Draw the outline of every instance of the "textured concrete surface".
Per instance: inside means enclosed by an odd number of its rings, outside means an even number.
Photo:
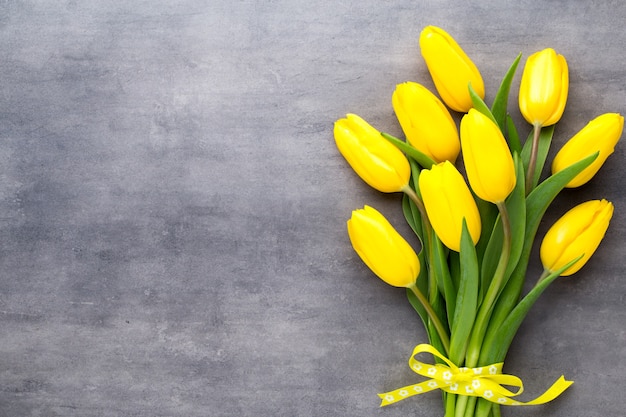
[[[568,58],[571,74],[570,101],[554,141],[557,147],[600,112],[626,112],[625,2],[621,1],[363,1],[246,0],[128,1],[0,1],[0,416],[442,416],[440,396],[432,393],[380,410],[376,393],[417,380],[405,364],[414,345],[427,339],[401,291],[384,285],[367,270],[349,246],[344,223],[353,209],[372,204],[409,236],[399,208],[399,195],[380,195],[358,180],[335,149],[331,123],[348,112],[358,113],[380,129],[401,135],[389,102],[394,86],[409,79],[433,86],[417,50],[417,35],[426,24],[440,25],[453,34],[483,71],[490,101],[501,78],[518,51],[526,56],[550,45]],[[600,417],[624,415],[626,358],[624,257],[626,229],[623,171],[626,147],[621,143],[598,177],[585,188],[561,195],[546,218],[546,225],[576,202],[605,197],[616,203],[615,218],[598,254],[578,275],[555,283],[539,302],[520,331],[505,368],[525,379],[528,398],[546,388],[562,373],[577,383],[551,405],[504,410],[506,416]],[[529,280],[540,273],[535,253]]]

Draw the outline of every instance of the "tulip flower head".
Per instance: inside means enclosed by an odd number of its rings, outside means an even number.
[[[353,247],[362,260],[377,276],[388,284],[397,287],[410,287],[415,283],[420,271],[419,259],[413,249],[393,227],[381,213],[368,205],[361,209],[353,211],[351,218],[347,223],[348,232]]]
[[[436,234],[447,247],[455,251],[460,251],[463,219],[465,219],[471,237],[475,245],[480,237],[481,231],[481,224],[480,215],[475,201],[463,177],[451,162],[446,161],[433,166],[430,170],[423,170],[419,177],[419,187],[428,218]]]
[[[567,62],[563,56],[557,54],[551,47],[528,56],[522,75],[519,94],[519,105],[521,113],[528,123],[540,126],[549,126],[558,122],[563,114],[568,95],[569,78]]]
[[[436,96],[423,86],[414,82],[407,82],[398,85],[392,96],[392,102],[395,113],[409,143],[414,147],[438,163],[447,160],[454,162],[458,155],[460,150],[458,131],[455,123],[446,107]]]
[[[481,98],[484,98],[484,83],[478,68],[450,35],[442,29],[434,26],[427,26],[420,34],[419,42],[422,54],[439,95],[449,108],[459,112],[466,112],[473,106],[468,87],[469,83]]]
[[[515,187],[516,182],[514,162],[508,145],[498,126],[489,118],[475,109],[471,109],[461,120],[461,141],[464,163],[470,185],[477,196],[486,201],[497,203],[505,200]]]
[[[357,115],[348,114],[346,118],[338,120],[334,127],[334,135],[336,144],[340,152],[359,176],[372,187],[382,192],[398,192],[408,185],[410,174],[410,166],[407,159],[399,149],[382,137],[381,133]]]
[[[540,257],[545,270],[552,272],[563,267],[583,254],[581,259],[562,273],[561,276],[570,276],[582,268],[598,247],[605,234],[614,210],[613,204],[604,200],[594,200],[583,203],[573,208],[560,218],[547,232],[540,247]]]
[[[586,183],[597,173],[608,157],[614,152],[614,148],[622,135],[624,122],[624,117],[616,113],[608,113],[597,117],[591,121],[565,144],[557,154],[554,159],[552,165],[552,173],[555,174],[590,155],[599,152],[598,156],[592,164],[585,169],[569,182],[565,187],[572,188],[577,187]]]

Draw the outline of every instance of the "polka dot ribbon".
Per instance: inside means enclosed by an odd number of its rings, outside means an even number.
[[[382,400],[381,407],[392,404],[412,396],[438,389],[454,394],[480,397],[497,404],[514,406],[525,405],[534,405],[546,403],[557,397],[571,385],[574,381],[568,381],[562,376],[546,391],[534,400],[527,402],[520,402],[510,398],[523,393],[523,384],[520,378],[513,375],[502,374],[503,363],[474,368],[459,368],[432,346],[428,344],[421,344],[416,346],[408,364],[415,373],[432,379],[423,382],[378,395]],[[433,365],[419,362],[414,357],[421,353],[429,353],[445,362],[448,365],[438,364]],[[517,387],[517,391],[513,392],[501,386]]]

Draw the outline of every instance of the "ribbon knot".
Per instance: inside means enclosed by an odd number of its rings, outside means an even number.
[[[430,379],[423,382],[378,395],[382,399],[381,407],[397,402],[409,397],[438,389],[453,394],[481,397],[496,404],[516,406],[521,405],[534,405],[546,403],[557,397],[571,385],[574,381],[568,381],[562,376],[540,396],[530,402],[520,402],[510,398],[523,393],[523,383],[519,377],[502,373],[503,362],[476,368],[458,367],[432,346],[428,344],[421,344],[415,347],[409,361],[409,365],[414,372]],[[429,353],[442,360],[446,364],[429,364],[418,361],[414,357],[421,353]],[[512,392],[502,385],[518,388],[516,392]]]

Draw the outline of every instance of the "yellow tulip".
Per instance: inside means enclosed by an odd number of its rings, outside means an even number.
[[[446,160],[455,161],[460,151],[458,131],[455,123],[446,107],[436,96],[423,86],[414,82],[408,82],[398,85],[392,96],[392,103],[396,115],[409,143],[414,147],[438,163]]]
[[[614,149],[622,134],[624,122],[624,117],[616,113],[608,113],[597,117],[591,121],[565,144],[557,154],[554,159],[552,165],[552,174],[556,173],[566,168],[590,155],[599,152],[598,156],[592,164],[581,172],[565,186],[571,188],[580,186],[586,183],[597,173],[608,157],[613,153]]]
[[[435,232],[442,242],[450,249],[458,252],[460,248],[462,231],[462,224],[464,217],[474,244],[480,239],[481,229],[480,215],[475,201],[463,177],[451,162],[446,161],[433,166],[430,170],[422,170],[419,177],[419,187],[427,215]]]
[[[334,135],[336,144],[340,152],[359,176],[372,187],[382,192],[398,192],[407,186],[410,176],[410,166],[407,159],[399,149],[382,137],[381,133],[357,115],[348,114],[346,118],[338,120],[334,126]]]
[[[559,121],[563,113],[568,95],[569,78],[567,62],[563,56],[557,54],[551,47],[528,56],[522,75],[519,94],[519,107],[524,118],[531,124],[539,126],[550,126]]]
[[[464,163],[469,182],[475,194],[483,200],[495,203],[504,201],[515,187],[516,182],[514,162],[507,143],[498,126],[489,118],[475,109],[471,109],[462,119],[460,124],[461,134],[461,143]]]
[[[362,260],[377,276],[388,284],[397,287],[410,287],[415,283],[420,271],[420,264],[417,256],[412,248],[393,227],[381,213],[368,205],[363,208],[352,212],[351,219],[347,221],[348,232],[353,247]]]
[[[613,204],[604,200],[594,200],[583,203],[573,208],[560,218],[547,232],[540,247],[540,257],[544,267],[547,271],[554,272],[583,254],[581,259],[562,273],[561,276],[568,276],[578,271],[588,261],[599,245],[607,229],[614,210]]]
[[[480,72],[472,61],[451,36],[440,28],[433,26],[428,26],[421,32],[419,40],[421,52],[439,94],[448,107],[459,112],[466,112],[473,106],[468,87],[469,83],[480,97],[484,99],[484,84]]]

